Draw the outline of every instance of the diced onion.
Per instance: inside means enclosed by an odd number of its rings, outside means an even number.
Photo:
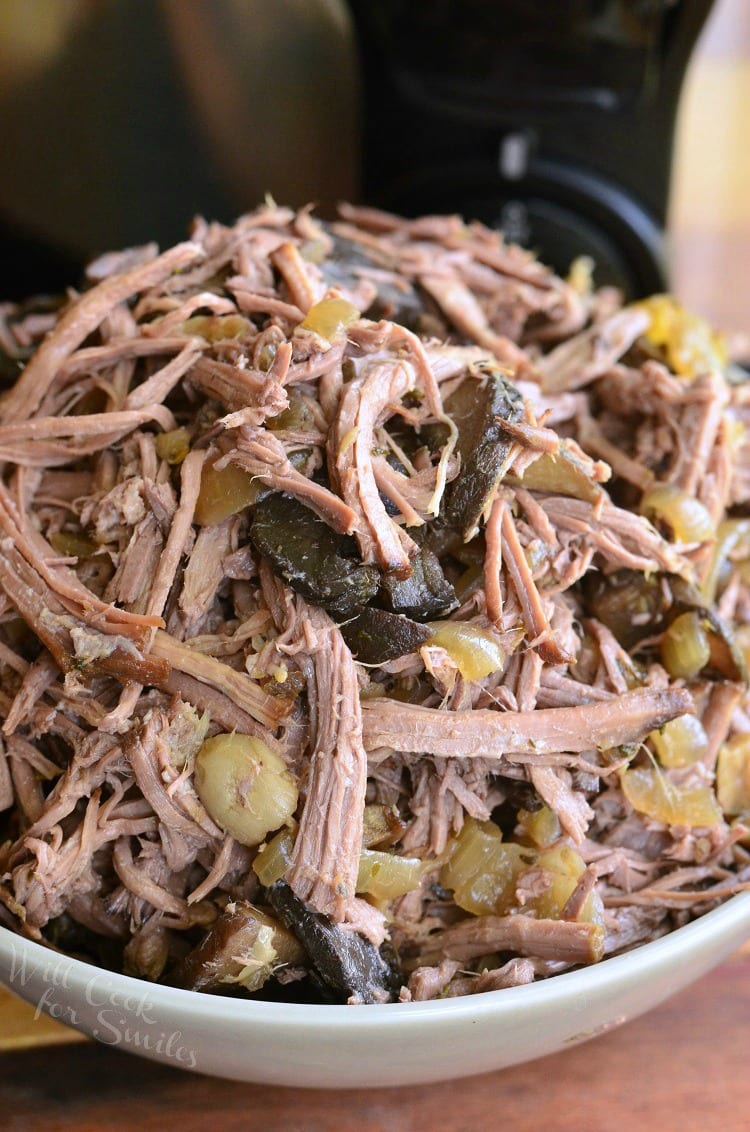
[[[543,453],[527,466],[520,480],[521,485],[531,490],[547,491],[592,502],[596,501],[601,494],[601,489],[586,472],[583,467],[575,462],[561,450],[558,454]]]
[[[100,548],[97,543],[85,535],[61,530],[53,532],[49,535],[49,542],[58,553],[67,557],[74,557],[84,559],[89,558],[96,554]]]
[[[543,891],[526,902],[524,909],[533,910],[538,917],[549,919],[560,919],[567,903],[574,891],[586,867],[582,857],[572,847],[562,844],[540,853],[532,867],[543,871],[549,877],[549,884]],[[601,924],[603,920],[603,908],[600,896],[593,891],[587,898],[576,920]]]
[[[443,648],[448,652],[465,680],[470,681],[481,679],[502,668],[505,664],[507,657],[506,651],[491,632],[467,622],[447,621],[428,622],[428,627],[431,631],[430,643]]]
[[[722,813],[712,789],[708,787],[680,787],[669,781],[665,774],[652,766],[624,771],[621,776],[621,787],[626,798],[637,811],[666,824],[693,827],[711,827],[722,820]]]
[[[591,256],[582,255],[575,258],[570,265],[567,282],[571,288],[581,295],[589,295],[593,289],[593,283],[595,262]]]
[[[723,570],[732,554],[741,547],[745,555],[750,551],[750,519],[728,519],[719,524],[710,567],[701,588],[707,604],[713,604],[717,593]]]
[[[561,834],[560,824],[556,814],[548,806],[544,805],[535,811],[519,810],[517,816],[518,823],[523,831],[537,847],[547,847],[559,838]]]
[[[215,342],[243,337],[253,329],[248,319],[236,314],[231,314],[224,316],[215,315],[207,316],[194,316],[186,320],[182,325],[182,332],[187,335],[199,335],[210,342]]]
[[[644,336],[653,345],[664,349],[668,363],[674,372],[682,376],[691,376],[713,369],[722,369],[728,364],[728,350],[723,337],[714,331],[706,321],[688,311],[672,296],[659,293],[635,305],[649,314],[651,322]]]
[[[251,736],[235,734],[222,734],[205,741],[196,757],[195,784],[197,792],[211,818],[238,841],[249,846],[259,845],[268,833],[289,822],[297,806],[298,790],[295,780],[283,760],[260,740]]]
[[[719,752],[716,771],[716,785],[718,801],[725,814],[732,815],[739,815],[750,811],[750,735],[737,735],[722,745]]]
[[[288,403],[287,408],[277,415],[266,420],[266,427],[272,431],[295,430],[308,430],[314,426],[314,417],[312,411],[301,395],[292,389],[288,394]]]
[[[258,366],[261,371],[265,372],[269,371],[277,353],[277,345],[270,341],[262,346],[258,356]]]
[[[700,615],[693,610],[678,616],[664,633],[661,643],[661,654],[664,665],[671,676],[690,679],[698,675],[710,659],[710,643]]]
[[[424,872],[425,862],[418,858],[401,857],[395,854],[375,850],[363,849],[361,853],[356,889],[357,893],[366,893],[378,900],[388,900],[397,898],[417,888],[420,883]],[[433,867],[435,863],[427,863]]]
[[[369,804],[364,807],[362,844],[365,849],[376,847],[382,848],[390,845],[399,839],[406,827],[395,806],[386,806],[382,804]]]
[[[695,543],[704,541],[713,537],[715,530],[711,517],[707,509],[698,499],[686,492],[671,485],[664,485],[653,489],[644,496],[641,507],[642,513],[650,518],[655,517],[665,521],[671,529],[676,541],[686,543]]]
[[[303,321],[299,324],[301,329],[308,330],[328,340],[333,339],[338,332],[345,329],[360,318],[360,313],[354,305],[342,298],[325,298],[312,306]]]
[[[450,855],[440,874],[440,884],[453,891],[454,901],[458,906],[475,915],[502,914],[514,905],[516,880],[534,853],[516,844],[504,842],[500,828],[491,821],[481,822],[467,817]]]
[[[190,435],[185,427],[181,427],[161,434],[156,437],[155,444],[157,455],[171,465],[180,464],[190,452]]]
[[[270,887],[284,876],[290,864],[295,842],[295,831],[290,822],[290,826],[281,830],[260,849],[253,862],[252,867],[261,884],[265,887]]]
[[[659,730],[652,732],[649,737],[662,766],[670,768],[690,766],[704,755],[708,746],[706,733],[700,720],[694,715],[683,715],[667,723]]]
[[[299,249],[301,257],[308,262],[316,264],[322,264],[328,255],[330,244],[324,237],[318,237],[304,242]]]
[[[262,483],[237,465],[231,463],[220,469],[215,468],[215,462],[205,463],[202,470],[201,483],[195,513],[195,521],[200,525],[204,526],[216,524],[237,513],[256,502],[263,487]]]
[[[241,985],[250,993],[257,991],[268,981],[272,974],[274,965],[278,959],[278,953],[274,947],[275,937],[274,929],[270,925],[260,924],[253,943],[240,960],[243,965],[237,976],[228,976],[222,981]]]

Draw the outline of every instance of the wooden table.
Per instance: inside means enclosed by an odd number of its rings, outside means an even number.
[[[79,1132],[169,1128],[301,1132],[457,1132],[501,1128],[506,1132],[620,1132],[624,1129],[665,1132],[750,1132],[750,950],[746,949],[703,980],[648,1015],[596,1041],[529,1065],[465,1081],[426,1088],[328,1093],[244,1086],[185,1074],[85,1042],[70,1043],[75,1035],[43,1019],[34,1021],[28,1008],[0,996],[0,1095],[0,1129],[36,1132],[75,1128]],[[671,223],[675,291],[690,305],[730,331],[750,337],[750,156],[746,124],[750,109],[750,4],[745,0],[719,0],[690,75],[681,116]]]
[[[750,1015],[750,953],[744,952],[650,1014],[592,1042],[542,1060],[489,1075],[429,1087],[331,1092],[250,1086],[190,1075],[90,1043],[2,1055],[0,1062],[0,1127],[8,1132],[121,1132],[157,1132],[178,1127],[181,1132],[414,1132],[568,1132],[747,1132],[750,1128],[750,1074],[748,1067]]]

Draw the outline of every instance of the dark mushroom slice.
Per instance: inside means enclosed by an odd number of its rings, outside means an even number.
[[[461,530],[466,541],[475,535],[484,508],[496,489],[513,441],[499,424],[499,420],[520,421],[523,414],[523,400],[518,390],[502,376],[491,373],[482,379],[466,378],[445,402],[445,411],[454,421],[458,430],[458,448],[461,458],[461,471],[447,493],[445,511],[446,521]]]
[[[354,288],[359,282],[358,269],[377,269],[380,273],[374,280],[377,287],[377,295],[363,315],[373,320],[385,319],[396,322],[412,330],[421,331],[426,317],[440,325],[445,324],[433,299],[402,275],[395,278],[395,266],[388,263],[385,257],[376,258],[368,253],[365,247],[354,240],[328,232],[333,242],[331,252],[319,267],[324,279],[331,286]],[[390,270],[394,270],[394,278],[391,282],[385,273]]]
[[[583,590],[588,612],[611,631],[620,644],[629,652],[643,639],[661,631],[669,608],[669,596],[662,584],[662,578],[658,575],[647,576],[637,570],[623,569],[607,575],[592,572],[584,579]]]
[[[400,508],[383,491],[379,489],[378,494],[385,510],[389,517],[395,518],[400,515]],[[400,459],[391,450],[382,453],[388,465],[396,471],[403,475],[408,474],[406,468]],[[405,435],[411,442],[411,447],[415,451],[417,447],[417,442],[416,433],[412,430],[400,429],[399,443],[403,440]]]
[[[600,485],[591,479],[585,468],[563,444],[557,453],[544,453],[526,468],[522,477],[508,476],[506,482],[511,486],[520,486],[533,491],[542,491],[584,500],[595,504],[602,496],[603,491]]]
[[[294,894],[288,885],[280,881],[267,890],[269,901],[282,922],[297,938],[303,946],[322,984],[334,999],[345,1002],[351,998],[366,1004],[390,1001],[397,995],[401,981],[397,973],[376,947],[357,932],[342,929],[331,922],[327,917],[312,910]]]
[[[404,616],[371,607],[367,607],[353,619],[341,625],[341,632],[354,657],[361,663],[378,665],[415,651],[430,639],[431,632],[427,627]]]
[[[445,616],[458,606],[458,601],[454,588],[445,576],[437,556],[427,547],[423,546],[415,557],[411,559],[412,572],[409,578],[398,578],[393,572],[382,575],[378,600],[391,611],[417,620],[428,620]]]
[[[748,669],[744,654],[728,624],[713,610],[704,610],[707,625],[710,654],[708,668],[731,681],[748,685]]]
[[[542,808],[544,804],[533,785],[529,782],[519,779],[512,779],[501,775],[497,780],[498,787],[502,789],[505,794],[505,803],[509,803],[516,809],[522,809],[533,814]]]
[[[358,559],[356,544],[352,538],[339,535],[324,521],[290,495],[275,492],[260,501],[255,508],[249,531],[250,538],[256,550],[266,558],[277,573],[294,589],[314,604],[321,606],[337,617],[350,617],[374,597],[378,589],[379,573],[375,567],[362,564]]]
[[[305,952],[295,936],[273,918],[249,903],[239,902],[229,906],[218,918],[197,946],[183,958],[173,973],[170,981],[175,985],[193,990],[208,991],[227,988],[228,984],[236,983],[244,967],[251,968],[249,978],[242,981],[248,991],[258,990],[273,974],[273,966],[304,964]],[[274,952],[276,957],[269,961]]]
[[[703,595],[695,586],[674,575],[645,575],[635,570],[621,570],[607,576],[589,575],[583,584],[588,611],[607,627],[626,650],[632,651],[640,641],[666,631],[679,616],[694,612],[706,635],[709,651],[705,668],[729,680],[747,683],[748,675],[745,660],[730,628],[713,607],[706,606]]]

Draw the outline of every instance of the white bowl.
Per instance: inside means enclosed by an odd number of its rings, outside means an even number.
[[[750,891],[736,896],[695,922],[624,955],[535,984],[444,1001],[363,1007],[291,1005],[222,998],[155,985],[100,969],[50,951],[0,927],[0,981],[37,1008],[111,1046],[202,1073],[253,1082],[309,1087],[361,1087],[425,1083],[485,1072],[543,1056],[598,1035],[648,1010],[712,968],[750,936]]]

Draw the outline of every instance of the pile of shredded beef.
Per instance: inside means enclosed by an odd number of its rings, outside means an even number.
[[[332,225],[270,203],[229,227],[197,221],[190,240],[160,254],[154,245],[105,255],[90,266],[85,287],[59,300],[0,308],[0,708],[0,921],[31,938],[127,972],[196,989],[357,1002],[422,999],[509,987],[594,961],[662,935],[750,885],[750,706],[745,687],[750,557],[750,390],[733,379],[716,337],[666,298],[625,307],[613,289],[594,289],[583,261],[564,280],[494,231],[450,216],[411,220],[346,206]],[[194,763],[207,737],[234,732],[258,738],[283,759],[300,789],[295,819],[260,847],[237,843],[206,811],[195,785]],[[269,843],[283,864],[268,873]]]

